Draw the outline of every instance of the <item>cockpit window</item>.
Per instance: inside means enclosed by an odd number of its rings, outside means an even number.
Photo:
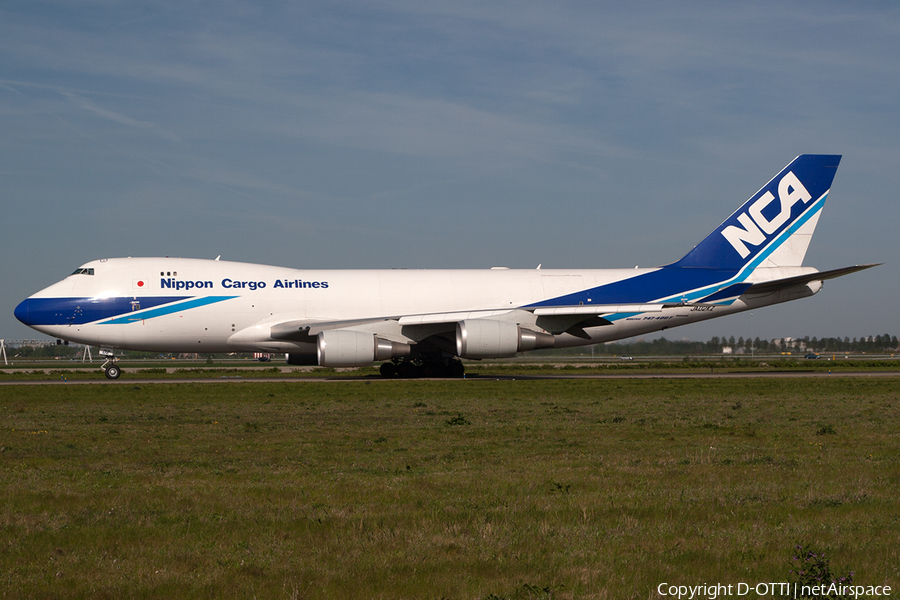
[[[94,274],[94,268],[80,268],[75,270],[72,274],[73,275],[89,275],[93,276]]]

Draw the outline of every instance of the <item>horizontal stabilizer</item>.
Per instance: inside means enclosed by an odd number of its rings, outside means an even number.
[[[744,293],[747,294],[764,294],[774,292],[782,289],[815,281],[822,281],[835,278],[881,265],[881,263],[873,263],[871,264],[857,265],[833,270],[808,274],[776,280],[757,283],[749,287]]]

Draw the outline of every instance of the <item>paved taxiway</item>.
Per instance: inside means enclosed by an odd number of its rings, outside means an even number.
[[[834,372],[808,371],[806,372],[747,372],[679,373],[611,374],[541,374],[471,375],[458,381],[579,380],[664,379],[749,379],[772,378],[819,378],[900,377],[900,371],[873,372],[869,371]],[[0,386],[19,385],[83,385],[87,384],[118,385],[181,383],[268,383],[283,382],[288,383],[327,382],[333,383],[348,382],[415,381],[398,379],[384,379],[379,376],[301,377],[292,378],[284,377],[265,378],[232,376],[213,378],[160,378],[156,379],[142,378],[129,378],[127,373],[123,373],[122,378],[117,380],[98,379],[77,379],[0,381]],[[417,380],[430,380],[421,377]],[[446,381],[441,379],[433,379],[437,381]]]

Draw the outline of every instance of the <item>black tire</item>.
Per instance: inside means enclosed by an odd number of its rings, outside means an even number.
[[[392,378],[396,377],[397,373],[397,366],[390,362],[386,362],[381,365],[379,369],[381,377],[386,378]]]
[[[465,368],[462,362],[458,360],[451,360],[448,366],[449,376],[455,378],[460,378],[464,377],[465,372]]]
[[[408,379],[413,378],[419,377],[419,371],[418,367],[414,364],[408,361],[402,361],[397,366],[397,373],[400,378]]]
[[[118,366],[114,365],[109,365],[105,370],[105,374],[106,378],[113,380],[118,379],[121,374],[121,370]]]

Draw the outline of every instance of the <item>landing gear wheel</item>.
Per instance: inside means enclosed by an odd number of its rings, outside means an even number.
[[[390,362],[386,362],[381,365],[379,369],[381,377],[386,378],[391,378],[396,377],[397,373],[397,368],[395,364]]]
[[[113,364],[106,367],[104,371],[106,378],[113,380],[118,379],[121,374],[121,369],[116,365]]]
[[[425,378],[431,378],[442,377],[442,366],[438,363],[428,361],[430,362],[423,362],[419,368],[419,372],[418,376]]]
[[[397,366],[397,372],[398,376],[405,379],[414,378],[419,377],[419,369],[416,365],[409,361],[401,361]]]
[[[465,368],[462,362],[456,359],[449,361],[448,366],[449,376],[453,378],[460,378],[464,377],[465,372]]]

